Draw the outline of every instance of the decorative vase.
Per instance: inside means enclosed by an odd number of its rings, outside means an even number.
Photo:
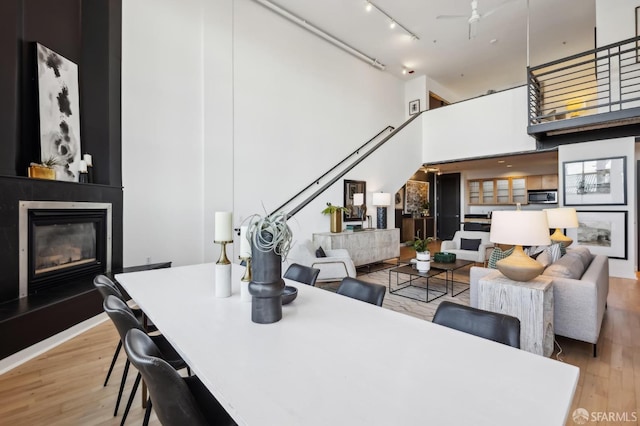
[[[337,233],[342,232],[342,212],[338,210],[331,213],[330,222],[330,231],[333,233]]]
[[[426,272],[430,270],[430,252],[426,251],[424,252],[417,252],[416,255],[416,269],[420,272]]]
[[[252,301],[251,318],[253,322],[263,324],[269,324],[279,321],[282,317],[282,301],[281,296],[285,285],[284,281],[281,277],[281,271],[282,261],[281,256],[277,254],[272,250],[266,252],[259,249],[252,243],[252,280],[249,284],[249,292],[252,297]],[[263,232],[261,237],[265,240],[270,241],[273,237],[270,233]]]

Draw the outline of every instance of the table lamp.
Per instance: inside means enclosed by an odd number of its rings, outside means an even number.
[[[579,224],[577,214],[575,208],[566,208],[544,209],[545,213],[546,212],[549,225],[550,228],[556,228],[554,233],[550,237],[551,241],[561,243],[565,248],[571,245],[574,241],[569,237],[565,236],[561,229],[564,228],[578,228]]]
[[[366,206],[364,202],[364,193],[354,193],[353,196],[353,205],[359,207],[360,218],[363,222],[366,215]]]
[[[497,269],[504,275],[511,280],[523,282],[529,281],[541,274],[544,268],[540,263],[526,255],[522,249],[522,245],[534,246],[550,244],[549,229],[547,215],[544,211],[526,211],[516,210],[514,211],[493,211],[490,234],[490,241],[495,243],[513,245],[515,246],[512,254],[496,263]]]
[[[373,205],[377,207],[377,229],[387,229],[387,208],[391,203],[391,193],[385,193],[381,192],[379,193],[373,193]]]

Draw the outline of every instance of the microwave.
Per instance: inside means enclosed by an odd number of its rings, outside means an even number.
[[[557,195],[557,191],[553,190],[545,190],[541,191],[528,191],[528,204],[547,204],[558,203]]]

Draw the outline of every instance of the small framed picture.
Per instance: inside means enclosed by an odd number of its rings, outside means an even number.
[[[566,235],[574,240],[574,245],[587,247],[593,254],[602,254],[614,259],[628,259],[627,250],[628,245],[627,228],[628,211],[577,211],[579,225],[578,228],[570,228],[566,230]]]
[[[421,100],[417,99],[410,102],[409,103],[409,114],[412,115],[416,114],[420,112],[420,101]]]

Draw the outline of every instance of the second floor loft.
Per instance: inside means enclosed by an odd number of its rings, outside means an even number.
[[[635,37],[537,66],[528,68],[528,133],[541,140],[588,132],[606,131],[609,135],[614,132],[620,135],[637,134],[640,127],[640,37]]]

